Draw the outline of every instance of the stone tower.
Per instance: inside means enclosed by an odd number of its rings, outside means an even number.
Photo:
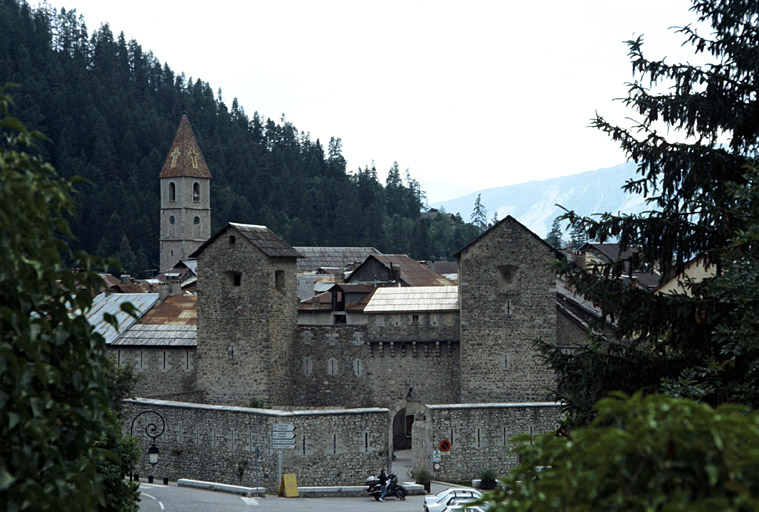
[[[532,343],[536,338],[555,343],[557,334],[556,292],[555,273],[551,266],[560,255],[549,245],[512,217],[508,216],[457,253],[459,268],[461,401],[465,403],[484,402],[520,402],[545,400],[556,385],[554,373],[539,356]]]
[[[281,406],[293,403],[291,363],[297,318],[296,260],[300,254],[266,227],[262,226],[229,223],[206,242],[192,255],[197,258],[198,276],[197,386],[204,394],[204,403],[247,406],[255,401],[270,406]]]
[[[161,213],[160,234],[160,271],[168,270],[180,260],[185,259],[211,236],[210,184],[211,176],[186,114],[184,113],[160,174]]]

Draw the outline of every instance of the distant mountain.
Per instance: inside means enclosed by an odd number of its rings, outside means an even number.
[[[607,212],[639,213],[647,208],[641,196],[626,193],[621,189],[626,180],[634,176],[636,165],[630,162],[616,166],[542,181],[533,181],[525,183],[476,191],[458,198],[429,205],[433,208],[443,208],[450,213],[459,213],[465,221],[469,220],[477,195],[481,193],[481,202],[487,210],[489,221],[496,212],[499,220],[510,214],[541,237],[545,237],[554,219],[564,212],[556,204],[583,215]]]

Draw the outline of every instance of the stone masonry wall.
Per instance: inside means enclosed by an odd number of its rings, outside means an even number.
[[[294,390],[294,406],[331,406],[356,407],[378,406],[393,409],[404,407],[406,402],[427,402],[456,401],[459,395],[459,342],[433,342],[427,341],[383,342],[371,341],[367,326],[298,326],[294,349],[292,379]]]
[[[368,333],[371,340],[378,341],[446,341],[459,339],[459,312],[421,312],[417,313],[409,312],[402,313],[388,313],[366,314],[368,321]]]
[[[272,424],[287,423],[295,426],[295,449],[282,451],[282,473],[295,472],[299,486],[362,485],[368,474],[387,465],[389,416],[386,409],[373,408],[367,409],[289,412],[138,399],[125,401],[123,432],[128,435],[132,432],[138,439],[141,456],[135,471],[141,475],[153,475],[157,478],[167,477],[172,480],[184,478],[246,486],[262,485],[269,491],[278,491],[278,452],[272,449]],[[164,418],[165,432],[155,440],[160,452],[158,465],[152,467],[147,461],[147,452],[150,442],[145,429],[151,423],[161,426],[161,421],[155,414],[147,413],[137,417],[143,411],[156,411]],[[261,457],[255,458],[256,446],[261,450]]]
[[[107,351],[108,358],[118,367],[131,366],[136,379],[135,385],[132,391],[135,396],[150,398],[193,401],[197,399],[195,358],[196,352],[195,347],[144,347],[108,346]]]
[[[536,338],[555,342],[557,325],[555,301],[555,275],[550,265],[556,256],[549,246],[512,218],[507,217],[462,251],[459,257],[459,285],[461,336],[461,402],[512,402],[545,400],[555,383],[554,374],[538,355],[531,341]]]
[[[491,469],[499,476],[506,475],[516,464],[516,456],[508,453],[511,447],[509,440],[516,435],[529,434],[534,436],[553,431],[557,428],[561,412],[560,404],[549,402],[545,403],[513,403],[428,405],[423,413],[418,413],[413,426],[413,469],[433,470],[433,450],[439,450],[440,441],[447,439],[452,443],[449,453],[441,452],[441,471],[433,474],[434,479],[452,482],[467,482],[480,477],[482,471]]]
[[[229,228],[203,250],[198,257],[198,387],[205,392],[205,403],[236,405],[249,405],[254,398],[268,404],[288,404],[292,403],[290,379],[292,344],[296,323],[297,301],[294,259],[281,261],[269,258],[247,241],[234,228]],[[276,287],[276,271],[282,271],[281,288]],[[235,287],[233,273],[240,273],[240,285]],[[235,235],[235,243],[230,242],[230,235]]]

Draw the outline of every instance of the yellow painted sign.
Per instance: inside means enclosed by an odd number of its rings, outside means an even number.
[[[282,479],[280,484],[279,495],[280,497],[283,496],[290,498],[299,496],[297,482],[295,473],[286,473],[282,475]]]

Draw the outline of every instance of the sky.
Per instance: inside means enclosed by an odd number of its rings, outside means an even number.
[[[175,71],[209,83],[229,107],[235,97],[250,117],[256,110],[263,118],[286,119],[326,148],[330,137],[340,137],[349,172],[374,163],[382,180],[395,161],[423,186],[430,204],[478,190],[567,175],[621,164],[626,158],[617,145],[588,125],[596,112],[623,125],[635,114],[613,99],[623,97],[633,76],[624,41],[643,34],[647,55],[677,63],[692,55],[680,47],[683,38],[671,29],[695,21],[687,0],[546,0],[542,1],[352,0],[205,1],[145,0],[116,1],[92,0],[47,0],[55,8],[74,9],[83,16],[90,33],[107,21],[115,35],[122,32]]]

